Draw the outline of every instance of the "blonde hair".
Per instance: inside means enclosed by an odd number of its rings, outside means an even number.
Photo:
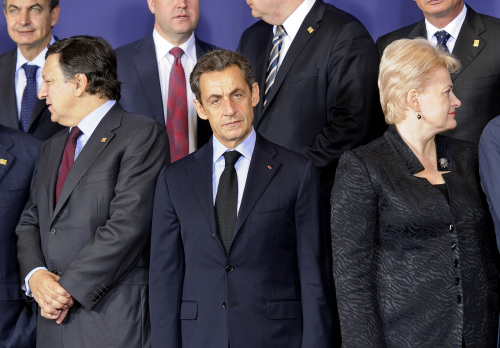
[[[403,120],[406,116],[405,112],[408,108],[406,101],[407,93],[412,89],[420,91],[426,88],[434,72],[439,68],[444,67],[451,73],[458,71],[461,66],[459,61],[441,48],[432,46],[425,38],[417,38],[412,40],[408,39],[403,39],[395,41],[387,46],[382,56],[379,71],[378,83],[380,94],[380,100],[387,124],[396,124]]]

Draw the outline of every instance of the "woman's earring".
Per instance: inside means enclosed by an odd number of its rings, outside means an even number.
[[[421,119],[422,116],[419,114],[417,114],[417,119]]]

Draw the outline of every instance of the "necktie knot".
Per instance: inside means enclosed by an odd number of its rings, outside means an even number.
[[[226,151],[223,155],[225,159],[225,163],[226,167],[228,165],[234,166],[238,159],[239,159],[241,155],[242,154],[237,151]]]
[[[450,39],[451,35],[452,34],[450,34],[444,30],[439,30],[441,31],[437,31],[435,34],[437,40],[437,44],[444,48],[447,52],[448,51],[447,46],[447,41]]]
[[[36,73],[38,69],[38,66],[36,65],[30,65],[27,63],[26,63],[22,65],[23,70],[24,69],[26,76],[27,80],[36,80]]]
[[[78,139],[78,138],[82,133],[82,131],[77,127],[73,127],[70,132],[69,137],[69,139]]]
[[[169,52],[171,54],[177,59],[180,59],[184,53],[184,52],[181,48],[177,47],[173,47]]]
[[[275,38],[277,35],[277,37],[281,37],[287,35],[287,33],[283,26],[282,25],[278,25],[276,28]]]

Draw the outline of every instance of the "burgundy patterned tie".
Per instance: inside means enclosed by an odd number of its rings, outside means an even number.
[[[181,63],[181,56],[185,53],[180,47],[174,47],[169,51],[175,58],[170,74],[167,111],[167,131],[169,139],[171,155],[171,163],[185,156],[189,153],[188,124],[187,96],[186,91],[186,82],[184,70]]]
[[[56,200],[56,205],[63,186],[67,176],[74,162],[74,158],[77,141],[82,132],[78,127],[72,127],[71,131],[65,147],[60,169],[57,179],[55,196]]]

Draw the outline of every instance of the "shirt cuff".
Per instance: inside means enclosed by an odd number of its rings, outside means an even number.
[[[45,267],[38,267],[34,269],[25,277],[25,283],[23,289],[25,292],[26,296],[28,296],[33,297],[29,285],[29,281],[32,275],[36,272],[40,270],[49,270]]]

